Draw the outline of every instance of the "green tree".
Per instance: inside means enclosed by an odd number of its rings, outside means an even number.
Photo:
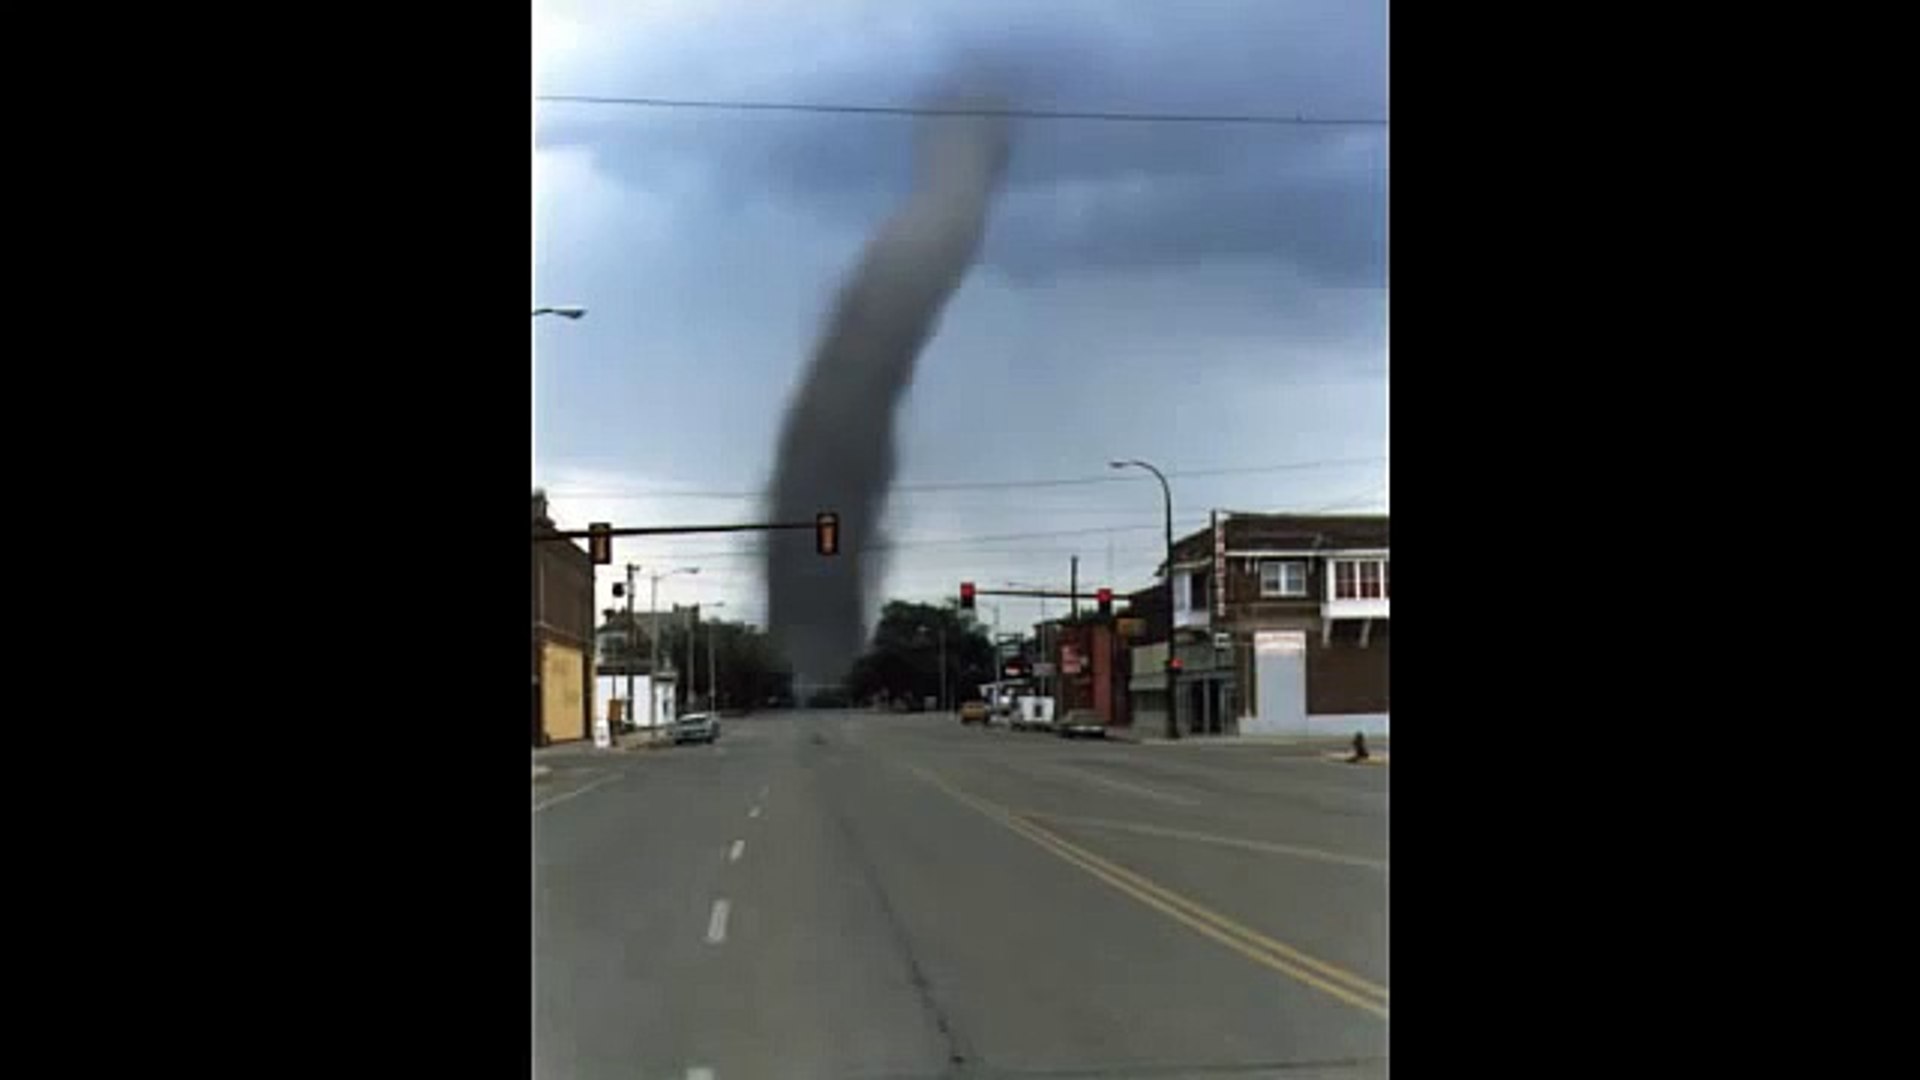
[[[887,699],[917,701],[940,694],[941,639],[944,632],[948,693],[954,703],[978,696],[977,686],[992,679],[994,665],[993,648],[984,628],[967,612],[953,603],[934,605],[895,600],[884,605],[868,650],[856,661],[848,680],[849,691],[859,700]]]

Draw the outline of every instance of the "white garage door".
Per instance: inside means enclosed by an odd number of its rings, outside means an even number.
[[[1243,721],[1241,730],[1246,733],[1277,734],[1304,734],[1308,732],[1306,708],[1306,639],[1304,631],[1264,631],[1254,633],[1255,699],[1258,714]]]

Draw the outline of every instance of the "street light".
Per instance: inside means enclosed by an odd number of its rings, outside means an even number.
[[[1179,740],[1177,682],[1178,672],[1173,621],[1175,606],[1174,600],[1173,521],[1170,488],[1164,474],[1149,462],[1137,460],[1109,461],[1110,468],[1117,469],[1136,467],[1150,471],[1158,480],[1163,491],[1165,532],[1165,568],[1168,632],[1165,672],[1167,703],[1166,735],[1169,740]]]
[[[659,654],[660,637],[657,605],[658,583],[661,578],[684,574],[698,574],[699,567],[684,567],[650,574],[650,608],[651,646],[649,686],[649,707],[648,722],[651,727],[657,718],[658,694]]]
[[[716,657],[717,653],[717,622],[709,625],[709,659],[708,670],[709,676],[707,706],[709,712],[717,711],[717,679],[716,675],[717,665]],[[726,606],[724,601],[716,601],[709,604],[702,605],[703,609],[718,609]]]
[[[547,306],[533,309],[532,316],[553,315],[573,320],[578,320],[586,315],[587,309],[581,306],[565,305],[561,306]]]

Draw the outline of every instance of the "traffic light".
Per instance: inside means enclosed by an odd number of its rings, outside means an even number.
[[[589,546],[592,564],[605,565],[612,563],[611,543],[612,539],[610,523],[598,522],[589,524]]]
[[[1103,587],[1097,590],[1096,596],[1099,614],[1103,617],[1111,615],[1112,606],[1112,589]]]
[[[960,586],[960,604],[963,609],[970,610],[975,609],[975,586],[973,582],[962,582]]]
[[[615,582],[612,587],[612,594],[614,598],[619,599],[624,597],[625,593],[625,585],[621,582]]]
[[[839,545],[839,519],[837,513],[823,512],[816,515],[816,552],[822,556],[832,556],[837,554]]]

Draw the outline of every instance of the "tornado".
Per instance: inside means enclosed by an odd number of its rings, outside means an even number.
[[[914,190],[871,236],[849,278],[842,284],[784,420],[768,496],[776,521],[811,521],[815,513],[832,509],[841,515],[841,554],[817,555],[810,533],[776,532],[767,547],[766,577],[769,630],[793,667],[797,685],[840,681],[864,647],[865,589],[884,569],[878,528],[896,465],[895,430],[897,406],[912,382],[918,356],[935,331],[942,311],[980,252],[991,202],[1008,163],[1009,133],[1004,115],[927,116],[920,121]],[[972,98],[936,102],[948,108],[1003,109],[996,101]]]

